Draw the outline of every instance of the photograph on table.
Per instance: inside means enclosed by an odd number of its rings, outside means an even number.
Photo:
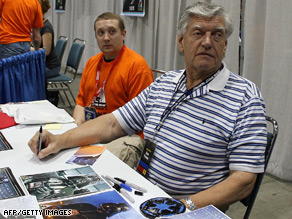
[[[232,219],[229,217],[213,205],[209,205],[198,209],[194,211],[188,211],[184,213],[175,215],[170,217],[160,217],[160,219],[183,219],[187,218],[208,219],[219,219],[217,218],[224,219]]]
[[[95,162],[100,156],[104,151],[106,148],[106,146],[99,146],[90,145],[86,146],[83,146],[75,153],[74,154],[66,163],[72,164],[85,165],[93,165]]]
[[[104,191],[111,188],[89,165],[85,167],[77,168],[37,174],[29,175],[24,175],[20,177],[27,190],[30,195],[36,196],[39,202],[47,200],[54,200],[69,197]]]
[[[104,219],[109,218],[113,219],[124,218],[124,219],[131,218],[142,218],[142,215],[135,210],[116,190],[112,190],[94,194],[92,194],[80,197],[59,201],[55,202],[51,202],[41,203],[40,206],[43,210],[43,215],[44,219],[49,218],[61,218],[50,215],[44,215],[50,211],[47,210],[60,209],[71,209],[66,213],[70,214],[70,218],[93,218]]]
[[[16,180],[10,168],[8,167],[3,167],[5,168],[0,168],[0,201],[1,199],[5,199],[22,196],[24,195],[24,193],[19,185]]]
[[[9,150],[13,149],[12,148],[12,147],[5,137],[4,136],[0,130],[0,151]]]

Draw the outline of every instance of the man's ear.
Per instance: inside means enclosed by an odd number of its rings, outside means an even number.
[[[183,35],[178,35],[177,38],[177,43],[179,51],[179,52],[183,54],[184,50],[183,43],[184,45],[184,40]]]
[[[223,51],[225,57],[226,49],[227,51],[228,42],[226,39],[225,44]]]
[[[124,42],[126,35],[126,30],[125,28],[122,32],[123,40]]]

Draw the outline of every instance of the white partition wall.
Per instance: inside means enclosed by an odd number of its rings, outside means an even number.
[[[146,0],[146,10],[145,17],[134,17],[122,16],[125,22],[127,33],[125,43],[128,47],[134,50],[143,56],[147,61],[150,67],[166,70],[180,69],[184,68],[183,57],[178,53],[176,41],[177,39],[177,25],[179,17],[183,10],[190,4],[197,1],[191,0]],[[55,12],[54,7],[54,2],[52,2],[52,7],[47,14],[47,16],[54,26],[56,38],[59,35],[65,35],[69,37],[69,46],[76,37],[86,40],[86,49],[80,67],[82,69],[89,58],[99,52],[94,35],[93,24],[97,16],[104,12],[108,11],[120,14],[122,10],[122,0],[66,0],[66,12]],[[239,28],[240,0],[231,0],[218,0],[214,2],[224,5],[227,10],[231,11],[235,21],[235,29],[233,34],[229,40],[229,46],[225,60],[231,70],[236,73],[238,72],[238,42]]]
[[[291,23],[292,17],[291,11],[292,7],[292,0],[282,1],[251,0],[245,2],[244,29],[244,52],[243,75],[254,82],[260,87],[265,100],[267,111],[267,115],[274,117],[279,123],[279,135],[267,169],[268,172],[282,179],[292,181],[292,140],[291,135],[292,131],[292,85],[291,87],[292,76],[291,72],[292,66],[292,48],[291,41],[292,27]]]

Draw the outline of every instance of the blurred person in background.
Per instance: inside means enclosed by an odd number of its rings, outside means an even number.
[[[54,34],[53,26],[47,18],[45,18],[45,15],[50,8],[51,8],[50,1],[48,0],[39,0],[39,2],[42,8],[43,18],[43,22],[44,26],[40,29],[41,39],[41,43],[40,47],[46,49],[46,78],[50,78],[53,77],[58,76],[61,68],[61,63],[55,49]]]
[[[30,51],[30,46],[31,40],[35,50],[39,49],[41,41],[41,37],[40,33],[39,28],[43,27],[43,21],[42,10],[38,0],[0,0],[0,19],[1,17],[0,26],[0,59],[7,58],[11,56],[22,54]]]

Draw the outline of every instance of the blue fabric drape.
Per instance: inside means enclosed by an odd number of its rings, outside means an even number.
[[[45,74],[45,50],[37,50],[39,51],[29,52],[20,55],[14,56],[0,60],[0,104],[11,102],[31,101],[45,99],[46,97]]]

